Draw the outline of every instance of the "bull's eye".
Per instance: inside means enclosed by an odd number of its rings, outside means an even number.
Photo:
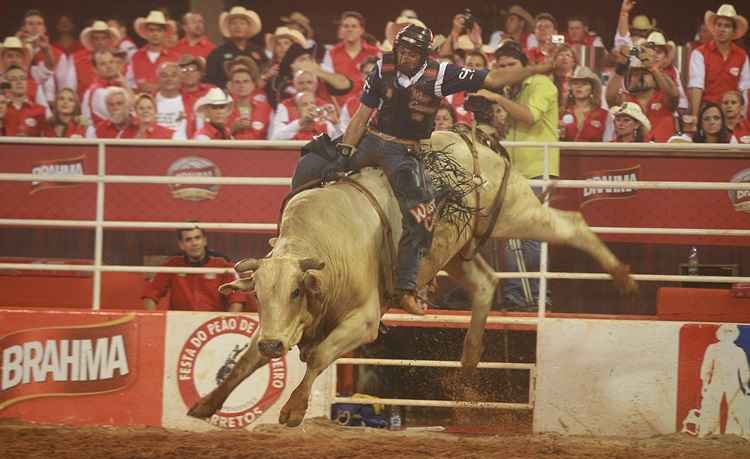
[[[291,293],[291,298],[294,299],[298,298],[300,295],[300,290],[301,289],[297,288]]]

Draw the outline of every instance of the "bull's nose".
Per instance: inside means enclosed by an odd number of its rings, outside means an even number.
[[[264,356],[270,358],[274,358],[278,357],[282,355],[284,349],[283,344],[280,340],[261,340],[258,345],[260,353]]]

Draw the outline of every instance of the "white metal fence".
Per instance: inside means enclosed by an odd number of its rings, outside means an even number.
[[[118,175],[107,175],[107,146],[120,146],[253,149],[278,150],[298,149],[304,142],[286,141],[190,141],[0,138],[0,144],[27,145],[79,145],[98,146],[98,174],[68,176],[9,173],[0,173],[0,181],[40,181],[97,183],[95,220],[0,219],[0,226],[91,228],[95,230],[94,261],[92,265],[0,263],[0,269],[78,271],[93,272],[92,309],[101,309],[101,272],[138,272],[221,273],[227,270],[214,268],[182,268],[106,265],[103,261],[103,233],[105,229],[120,228],[190,228],[194,224],[178,222],[105,221],[104,214],[107,185],[115,183],[257,185],[290,186],[290,177],[181,177]],[[706,152],[729,153],[750,159],[750,145],[635,144],[506,142],[505,146],[525,146],[545,148],[545,172],[543,180],[531,180],[529,184],[546,187],[553,184],[558,188],[619,188],[665,190],[750,190],[750,183],[714,182],[609,181],[580,180],[551,180],[549,176],[549,147],[581,151],[649,152],[655,154],[666,151],[708,153]],[[548,272],[548,245],[543,242],[541,250],[540,271],[523,273],[495,273],[496,278],[539,278],[539,305],[537,318],[503,317],[490,317],[487,322],[523,325],[536,325],[538,332],[542,328],[546,314],[545,299],[548,279],[609,280],[608,274]],[[472,402],[427,400],[380,399],[377,403],[403,405],[529,409],[533,407],[533,394],[536,369],[534,364],[496,363],[481,363],[480,368],[498,368],[530,371],[530,402],[526,404],[486,403],[476,404]],[[628,234],[725,236],[750,237],[750,230],[738,230],[693,228],[593,227],[594,231],[601,234]],[[658,275],[648,274],[633,274],[637,281],[678,282],[750,282],[750,277]],[[457,367],[459,362],[374,359],[339,359],[339,364],[378,365],[405,365],[439,367]],[[466,316],[386,314],[384,320],[404,322],[468,323],[470,318]],[[271,222],[248,223],[200,223],[203,228],[221,230],[276,230],[276,224]],[[338,397],[333,396],[335,402],[358,403],[357,399]],[[537,356],[544,351],[538,347]]]

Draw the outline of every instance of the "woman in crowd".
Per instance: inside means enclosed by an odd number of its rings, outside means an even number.
[[[203,127],[196,132],[193,138],[196,140],[211,140],[215,139],[224,140],[230,140],[234,139],[227,123],[231,110],[232,98],[219,88],[211,88],[207,94],[196,102],[195,112],[204,119]]]
[[[560,108],[565,106],[567,97],[570,92],[570,79],[578,65],[576,53],[566,45],[562,45],[554,55],[555,68],[553,78],[555,84],[558,90],[559,102]]]
[[[435,115],[434,124],[435,122],[435,130],[446,130],[444,131],[452,130],[456,122],[457,115],[454,109],[450,104],[445,101],[442,101]]]
[[[46,137],[85,138],[86,127],[82,124],[80,103],[76,92],[69,88],[64,88],[59,90],[51,108],[52,117],[47,120],[43,127],[41,135]]]
[[[570,78],[570,89],[567,96],[567,100],[561,115],[560,124],[560,140],[586,142],[601,142],[603,138],[609,113],[601,107],[601,97],[602,87],[599,78],[588,67],[578,66]]]
[[[750,120],[745,119],[743,115],[745,111],[743,99],[739,91],[735,90],[730,90],[723,94],[722,99],[722,110],[724,114],[727,126],[739,143],[750,143]]]
[[[157,107],[156,102],[153,96],[149,94],[141,94],[136,96],[134,105],[137,128],[135,132],[135,138],[148,139],[169,139],[173,138],[175,131],[160,125],[156,122],[157,112]]]
[[[625,102],[620,106],[616,106],[610,109],[610,113],[614,118],[614,124],[615,138],[612,142],[621,143],[630,143],[645,142],[651,129],[651,125],[649,120],[643,112],[639,104],[632,102]]]
[[[720,105],[712,102],[705,102],[699,113],[698,120],[698,128],[696,133],[693,138],[693,143],[730,143],[732,139],[732,135],[727,125],[724,114],[721,109]]]

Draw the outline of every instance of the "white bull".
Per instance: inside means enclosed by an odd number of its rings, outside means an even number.
[[[193,406],[187,414],[206,419],[220,408],[233,390],[258,368],[297,345],[307,366],[306,374],[281,411],[279,422],[291,426],[300,425],[305,414],[312,385],[317,376],[339,357],[377,338],[381,316],[385,313],[386,280],[381,265],[389,249],[378,213],[365,195],[346,182],[301,192],[289,201],[281,220],[279,236],[269,257],[261,260],[247,259],[235,266],[242,279],[222,287],[226,289],[255,289],[259,301],[260,331],[225,381]],[[577,212],[568,212],[542,207],[523,176],[511,170],[502,209],[490,237],[534,239],[573,246],[590,253],[610,275],[621,292],[632,293],[638,290],[627,269],[602,243]],[[453,225],[438,221],[430,253],[423,258],[418,279],[418,286],[426,285],[442,268],[458,280],[471,296],[472,318],[464,343],[462,366],[470,368],[476,366],[480,358],[484,328],[497,282],[489,265],[478,255],[468,262],[456,255],[472,241],[468,230],[459,235]],[[472,206],[488,210],[499,190],[506,164],[495,152],[477,143],[480,172],[485,183],[480,190],[478,204],[473,193],[465,199]],[[393,246],[397,247],[401,232],[401,215],[398,204],[382,171],[366,168],[355,180],[368,189],[380,204],[393,229]],[[457,134],[439,131],[432,136],[432,149],[446,149],[469,172],[474,166],[470,150]],[[480,212],[476,233],[481,234],[491,223],[487,212]]]

